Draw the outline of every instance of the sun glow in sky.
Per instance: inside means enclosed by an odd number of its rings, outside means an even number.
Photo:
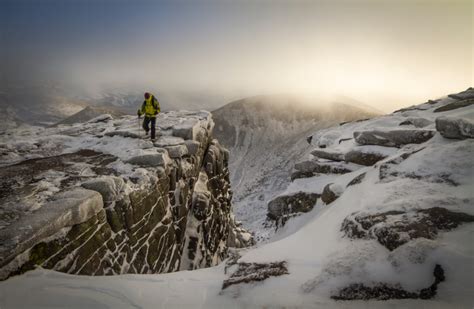
[[[221,1],[31,0],[3,0],[0,18],[2,33],[2,79],[8,81],[23,80],[61,80],[86,89],[119,86],[141,88],[149,87],[167,91],[184,90],[224,94],[229,100],[252,95],[276,93],[289,93],[311,95],[346,95],[388,112],[403,106],[420,103],[427,99],[462,90],[473,85],[473,1],[419,1],[357,0],[312,1]]]

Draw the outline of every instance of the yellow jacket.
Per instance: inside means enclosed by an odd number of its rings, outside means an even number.
[[[146,117],[150,117],[154,118],[161,111],[159,102],[158,101],[154,96],[155,95],[150,95],[149,99],[145,99],[137,113],[139,115],[145,114]]]

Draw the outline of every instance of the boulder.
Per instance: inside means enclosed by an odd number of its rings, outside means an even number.
[[[147,154],[144,154],[133,157],[131,159],[127,160],[127,164],[128,163],[145,167],[153,167],[164,166],[169,162],[169,158],[167,154],[163,153],[151,153]]]
[[[438,108],[433,111],[435,113],[448,111],[465,107],[469,106],[473,104],[474,104],[474,98],[468,98],[470,99],[466,99],[450,103],[445,105]]]
[[[245,283],[259,282],[265,280],[270,277],[275,276],[280,276],[285,274],[289,274],[287,267],[287,264],[284,260],[279,262],[263,263],[238,263],[238,269],[227,279],[223,281],[222,290],[228,288],[229,286],[238,284]]]
[[[344,158],[346,162],[350,162],[361,165],[367,166],[371,166],[375,164],[377,162],[387,157],[386,155],[376,152],[372,152],[365,150],[352,150],[345,154]]]
[[[444,116],[436,118],[436,130],[439,131],[442,136],[446,138],[459,139],[474,138],[474,122],[464,118],[449,117]]]
[[[81,184],[82,187],[86,189],[93,190],[99,192],[102,196],[104,203],[108,203],[113,201],[117,199],[123,189],[125,184],[123,179],[119,177],[111,176],[102,176],[97,178],[87,181]]]
[[[297,179],[305,178],[309,178],[314,177],[319,175],[320,174],[316,173],[310,171],[308,172],[295,170],[293,171],[292,172],[290,177],[291,181],[293,181]]]
[[[342,193],[343,191],[341,187],[335,184],[330,183],[325,186],[321,195],[321,199],[325,204],[329,204],[336,200]]]
[[[401,126],[406,125],[412,125],[418,128],[422,128],[427,126],[431,124],[433,122],[429,120],[424,118],[416,117],[411,117],[413,118],[408,118],[400,123],[399,125]]]
[[[172,129],[174,137],[175,136],[183,138],[185,140],[197,140],[197,136],[200,131],[200,122],[194,119],[188,119],[179,124],[175,125]]]
[[[279,196],[269,202],[268,207],[268,211],[267,215],[269,219],[277,221],[288,215],[299,213],[304,213],[308,212],[312,210],[317,200],[320,195],[315,193],[296,192],[292,194],[288,195]]]
[[[375,130],[371,131],[358,131],[354,132],[354,137],[357,143],[363,145],[375,145],[391,147],[400,147],[407,144],[418,144],[423,143],[427,141],[433,137],[436,131],[430,130],[402,130],[384,131]]]
[[[347,164],[343,162],[322,162],[312,159],[314,160],[308,160],[299,162],[295,164],[294,169],[297,171],[305,173],[310,173],[317,174],[315,173],[332,174],[343,174],[351,172],[354,170],[354,167]]]
[[[187,145],[180,144],[182,145],[169,146],[164,148],[168,151],[168,155],[172,158],[174,159],[177,158],[181,158],[186,155],[188,154],[188,148],[185,146]]]
[[[469,88],[462,92],[455,94],[451,94],[447,96],[449,97],[458,100],[470,99],[474,99],[474,88],[470,87]]]
[[[436,207],[425,209],[419,209],[411,211],[394,210],[381,213],[369,214],[357,213],[351,215],[345,219],[342,224],[341,229],[347,237],[354,239],[375,239],[389,250],[392,251],[413,239],[421,238],[430,239],[435,239],[440,231],[449,231],[464,223],[474,222],[474,216],[460,212],[454,212],[444,208]]]
[[[314,149],[311,153],[313,155],[319,158],[326,159],[334,161],[344,161],[344,155],[341,153],[339,153],[327,150]]]
[[[378,282],[367,285],[363,283],[353,283],[339,290],[337,294],[333,294],[330,298],[337,300],[369,300],[373,299],[378,300],[401,299],[430,299],[436,296],[439,283],[445,281],[444,269],[438,264],[436,264],[433,271],[434,281],[430,286],[417,291],[407,291],[399,284]]]

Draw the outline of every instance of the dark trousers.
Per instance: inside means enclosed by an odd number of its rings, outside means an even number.
[[[150,131],[149,125],[151,124],[151,139],[155,139],[155,131],[156,131],[155,127],[156,121],[156,117],[151,117],[145,116],[144,119],[143,124],[143,128],[146,132],[148,135],[148,131]]]

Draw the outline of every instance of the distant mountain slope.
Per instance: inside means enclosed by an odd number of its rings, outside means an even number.
[[[250,229],[262,232],[261,238],[268,237],[262,229],[266,216],[266,203],[278,192],[284,189],[290,180],[288,176],[295,161],[308,154],[309,146],[305,138],[316,130],[326,128],[337,123],[375,116],[375,114],[353,106],[341,103],[313,102],[287,95],[275,95],[271,96],[257,96],[232,102],[214,111],[213,116],[216,125],[213,133],[230,151],[230,159],[229,166],[231,173],[231,180],[234,194],[235,215]]]
[[[104,107],[88,106],[80,111],[57,123],[54,125],[80,123],[88,121],[100,115],[105,114],[109,114],[114,117],[118,117],[126,114],[116,108],[110,107]]]
[[[150,90],[144,86],[134,87],[117,87],[97,90],[93,93],[73,86],[49,82],[39,82],[34,84],[24,83],[18,83],[0,84],[0,128],[13,127],[23,123],[42,126],[57,123],[89,106],[112,109],[128,114],[134,114],[143,101],[143,93],[148,90],[155,94],[160,102],[162,111],[183,110],[197,111],[202,109],[211,110],[221,105],[223,101],[221,96],[214,93],[190,91],[158,91]]]
[[[50,124],[61,120],[79,111],[88,105],[85,101],[71,96],[67,90],[55,85],[46,84],[32,86],[20,85],[1,85],[0,96],[0,120],[4,122],[13,117],[17,123],[24,123],[32,125],[39,125]]]

